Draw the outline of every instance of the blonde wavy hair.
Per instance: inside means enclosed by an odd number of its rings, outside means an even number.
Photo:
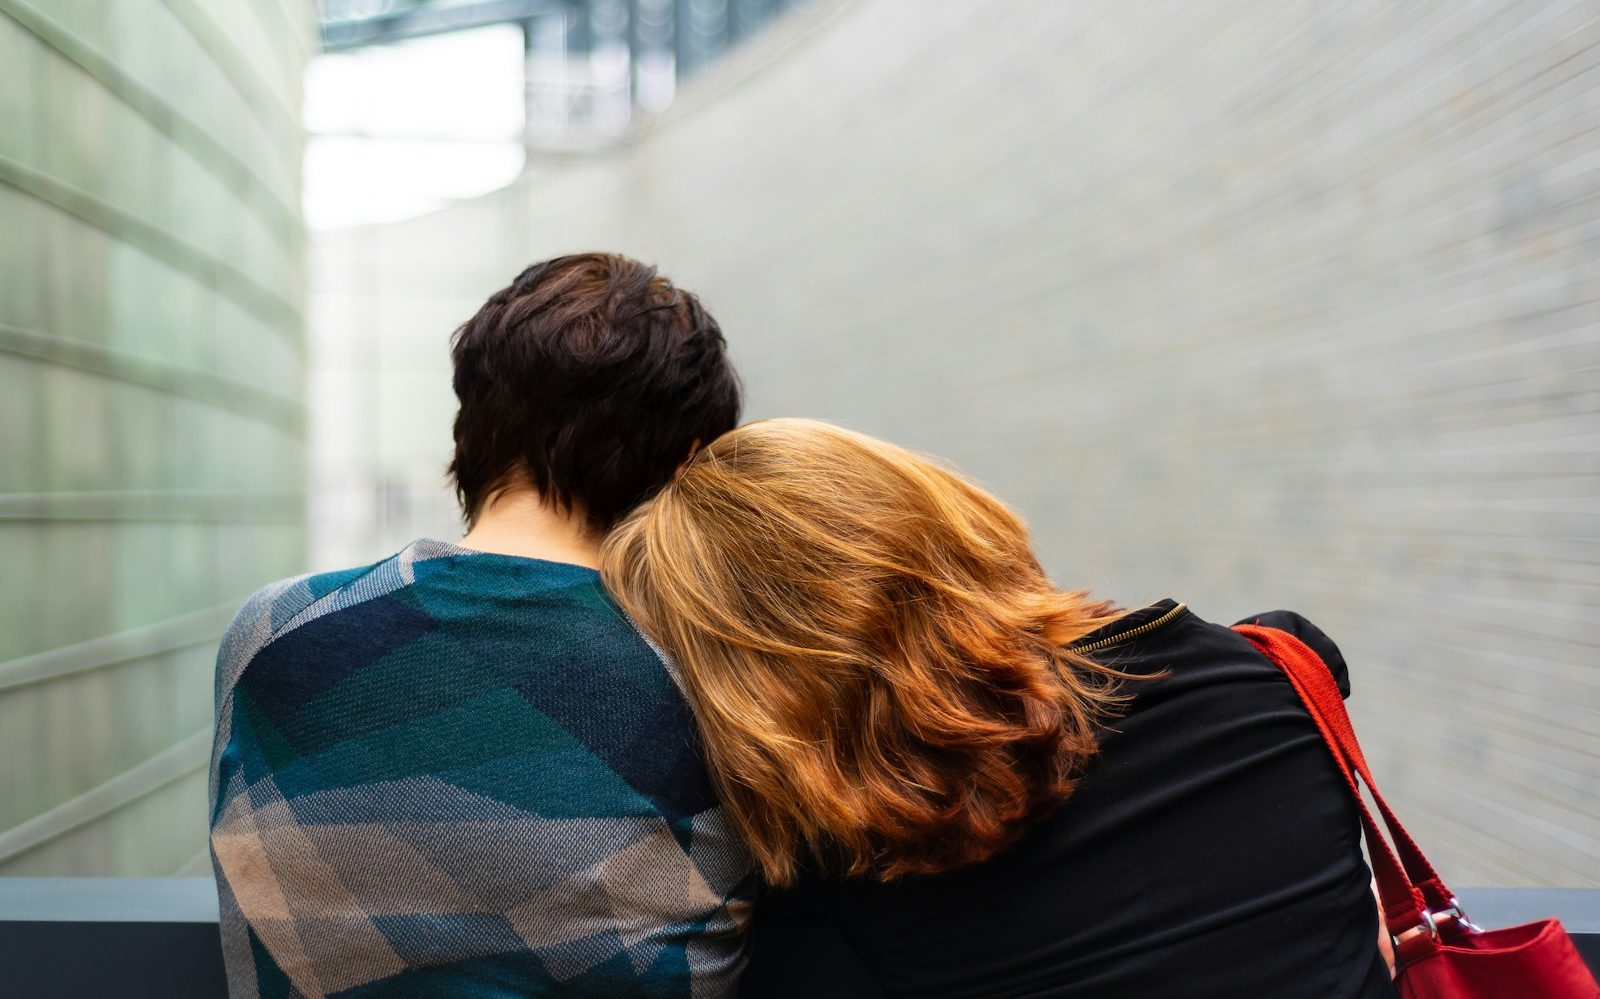
[[[1118,705],[1117,672],[1073,652],[1068,644],[1116,617],[1114,605],[1053,586],[1038,566],[1021,519],[987,491],[929,460],[880,440],[814,420],[778,419],[748,424],[704,447],[675,481],[611,532],[602,553],[605,584],[636,623],[677,660],[719,795],[769,884],[791,884],[803,868],[887,880],[914,873],[933,873],[987,858],[1015,840],[1027,824],[1064,800],[1096,746],[1100,723]]]

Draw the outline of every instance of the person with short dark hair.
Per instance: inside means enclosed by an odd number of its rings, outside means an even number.
[[[737,424],[741,393],[718,325],[697,299],[641,263],[615,254],[577,254],[530,266],[455,333],[452,350],[458,410],[451,472],[470,530],[459,543],[424,539],[371,566],[280,581],[255,594],[228,628],[218,657],[216,732],[211,767],[211,838],[230,991],[238,996],[710,997],[732,994],[742,965],[751,865],[712,793],[677,676],[603,591],[596,569],[600,539],[626,512],[661,488],[696,449]]]

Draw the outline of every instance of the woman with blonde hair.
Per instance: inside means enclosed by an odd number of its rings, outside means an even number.
[[[1020,518],[994,497],[941,465],[874,438],[813,421],[783,419],[748,424],[701,449],[676,480],[610,534],[603,551],[604,582],[641,629],[677,660],[715,783],[769,890],[756,910],[756,941],[745,995],[842,995],[803,960],[766,952],[762,942],[770,928],[808,919],[836,927],[882,993],[913,997],[1178,996],[1393,996],[1353,803],[1316,730],[1285,678],[1242,637],[1168,599],[1129,613],[1085,591],[1058,589],[1041,571]],[[1346,669],[1335,645],[1299,616],[1279,611],[1251,619],[1295,633],[1322,656],[1347,695]]]

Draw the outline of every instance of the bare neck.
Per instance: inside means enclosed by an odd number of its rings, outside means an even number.
[[[599,568],[600,537],[590,530],[580,510],[561,512],[532,489],[512,488],[498,494],[488,502],[469,531],[459,542],[461,546],[478,551],[575,564],[592,568]]]

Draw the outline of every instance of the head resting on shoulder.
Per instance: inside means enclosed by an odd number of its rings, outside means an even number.
[[[1021,518],[986,491],[934,461],[874,438],[814,420],[780,419],[756,422],[727,433],[702,449],[677,478],[619,524],[602,547],[605,584],[642,629],[678,660],[720,795],[769,883],[788,884],[806,867],[883,880],[944,870],[990,857],[1065,798],[1097,744],[1099,722],[1117,706],[1116,674],[1071,651],[1067,644],[1117,616],[1112,604],[1054,587],[1038,565]]]

